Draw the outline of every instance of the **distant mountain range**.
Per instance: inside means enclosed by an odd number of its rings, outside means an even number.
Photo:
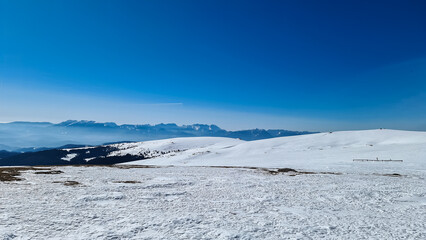
[[[48,122],[22,122],[0,123],[0,150],[20,152],[31,152],[45,150],[71,144],[76,145],[98,145],[108,143],[154,140],[181,137],[187,137],[208,136],[238,138],[247,141],[294,135],[309,134],[313,132],[300,131],[252,129],[251,130],[229,131],[222,129],[215,125],[197,124],[179,126],[173,123],[152,125],[147,124],[141,125],[132,125],[128,124],[118,125],[112,122],[100,123],[93,121],[85,121],[69,120],[57,124]]]

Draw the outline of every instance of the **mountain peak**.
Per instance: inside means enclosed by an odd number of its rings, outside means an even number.
[[[0,150],[9,150],[25,148],[57,147],[68,144],[89,145],[97,145],[109,142],[136,141],[144,141],[183,137],[223,137],[236,138],[249,141],[277,137],[307,134],[310,132],[302,132],[283,130],[271,130],[257,129],[234,131],[227,131],[215,125],[206,124],[178,125],[174,123],[162,123],[154,125],[134,125],[128,124],[118,125],[112,122],[99,122],[87,120],[68,120],[57,124],[47,123],[19,122],[14,124],[0,124],[0,134],[9,137],[0,140]],[[11,147],[1,147],[2,143]]]
[[[81,127],[83,126],[87,126],[112,127],[116,127],[118,126],[116,123],[112,122],[99,123],[95,121],[85,120],[69,120],[62,122],[55,125],[62,126],[77,126]]]

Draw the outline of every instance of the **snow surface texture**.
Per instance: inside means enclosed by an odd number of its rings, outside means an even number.
[[[275,239],[426,239],[426,195],[424,175],[420,176],[410,175],[402,177],[395,177],[367,174],[311,174],[292,176],[282,174],[272,175],[265,171],[253,169],[194,167],[135,168],[123,169],[112,167],[55,167],[63,174],[35,174],[30,170],[21,176],[24,180],[10,183],[0,182],[0,239]],[[67,186],[61,182],[75,181],[80,184]]]
[[[316,171],[363,172],[387,171],[420,172],[426,171],[426,132],[401,131],[393,130],[368,130],[364,131],[350,131],[325,133],[260,140],[247,142],[223,138],[183,138],[127,144],[123,144],[120,148],[124,149],[128,146],[138,146],[145,149],[173,149],[182,151],[155,157],[151,159],[131,162],[125,164],[129,164],[207,166],[246,166],[278,168],[282,167]],[[403,160],[403,162],[353,162],[353,159],[377,159],[382,160]],[[138,147],[122,150],[122,153],[132,153],[136,155]]]

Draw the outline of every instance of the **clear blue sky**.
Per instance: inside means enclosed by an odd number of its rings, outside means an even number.
[[[57,122],[68,119],[85,119],[123,123],[146,123],[175,122],[179,124],[200,123],[213,123],[228,129],[258,128],[278,128],[319,131],[375,128],[381,127],[401,129],[426,130],[426,1],[418,0],[402,1],[307,1],[162,1],[124,1],[57,0],[45,1],[0,1],[0,122],[20,120]]]

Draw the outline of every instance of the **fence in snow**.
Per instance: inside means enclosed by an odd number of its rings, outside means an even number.
[[[369,161],[376,162],[403,162],[403,160],[391,160],[393,159],[385,160],[381,160],[377,158],[375,159],[353,159],[353,161],[366,162],[366,161],[369,162]]]

